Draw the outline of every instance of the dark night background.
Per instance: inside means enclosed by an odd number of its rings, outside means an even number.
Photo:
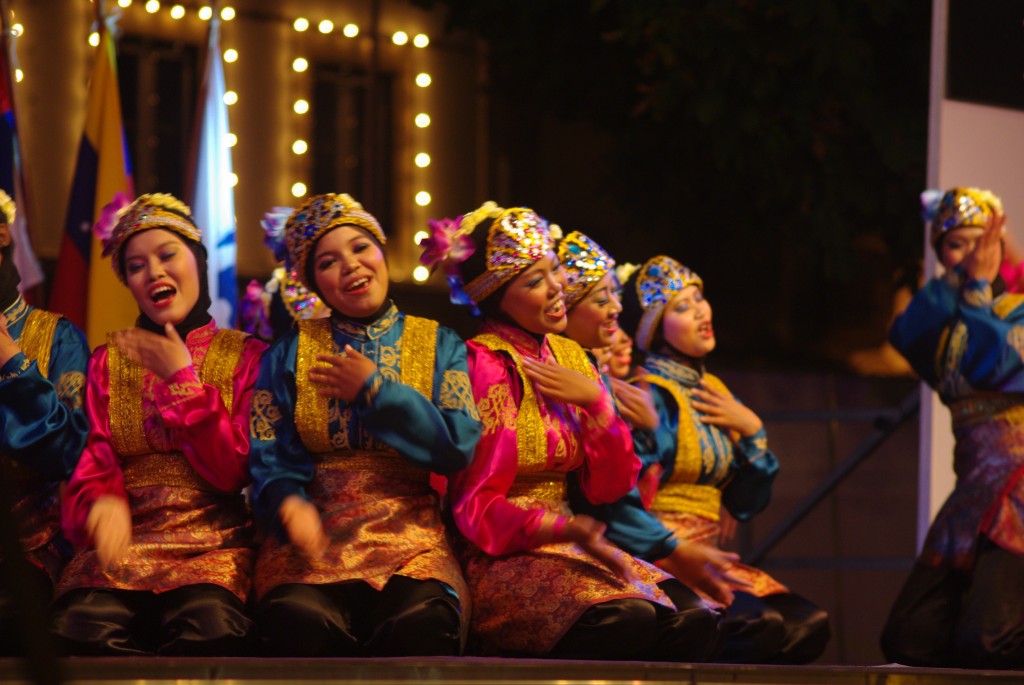
[[[553,3],[510,0],[415,0],[414,5],[446,9],[449,30],[478,36],[487,44],[492,127],[490,169],[499,201],[531,206],[566,230],[580,229],[594,237],[620,261],[640,261],[659,253],[669,253],[701,274],[715,312],[719,359],[752,366],[840,366],[851,350],[876,346],[884,340],[896,288],[918,280],[921,244],[918,196],[925,183],[929,69],[930,3],[911,0],[824,2],[817,0],[561,0]]]

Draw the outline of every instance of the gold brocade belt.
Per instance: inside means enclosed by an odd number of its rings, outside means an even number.
[[[156,453],[152,453],[125,457],[122,463],[122,470],[126,489],[134,489],[155,486],[166,486],[213,492],[220,492],[196,472],[182,452]]]
[[[1024,404],[1018,394],[998,393],[987,393],[970,396],[956,401],[950,404],[950,409],[953,420],[954,426],[966,425],[979,421],[989,422],[994,418],[1005,418],[1009,423],[1017,424],[1024,423]]]
[[[567,498],[566,479],[566,474],[562,472],[548,471],[529,473],[521,473],[517,475],[508,493],[506,498],[525,497],[544,501],[561,502]]]
[[[359,450],[347,450],[327,454],[317,455],[316,465],[318,469],[328,469],[352,472],[366,472],[378,474],[391,478],[398,478],[406,480],[429,482],[429,474],[427,470],[416,467],[400,456],[391,453]]]
[[[661,486],[651,506],[652,511],[689,513],[701,516],[717,522],[720,516],[721,498],[721,492],[718,488],[711,486],[670,482]]]

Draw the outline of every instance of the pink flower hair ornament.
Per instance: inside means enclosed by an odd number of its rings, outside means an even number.
[[[111,243],[115,226],[122,211],[131,204],[132,199],[122,191],[118,191],[108,203],[101,209],[99,217],[92,228],[94,236],[103,244],[103,255],[108,256],[111,251]]]
[[[449,276],[458,274],[458,265],[470,257],[475,252],[476,247],[467,233],[459,233],[461,217],[457,219],[445,218],[427,221],[431,232],[429,236],[421,240],[420,245],[423,250],[419,260],[421,264],[429,268],[432,273],[436,270],[437,266],[443,264],[446,272]]]

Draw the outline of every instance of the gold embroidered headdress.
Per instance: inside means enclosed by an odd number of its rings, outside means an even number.
[[[430,222],[433,234],[419,243],[424,250],[420,262],[432,268],[444,264],[452,292],[452,302],[476,305],[511,280],[524,269],[533,264],[554,248],[554,241],[546,221],[529,208],[520,207],[505,209],[490,201],[477,209],[460,217],[457,221],[441,220]],[[463,273],[461,264],[476,251],[470,236],[479,225],[491,220],[486,239],[482,273],[474,275],[465,283],[470,274]]]
[[[383,246],[386,242],[386,238],[377,219],[363,208],[361,204],[347,194],[329,193],[310,197],[291,213],[285,224],[285,236],[288,258],[298,277],[305,287],[312,289],[314,284],[309,282],[306,267],[310,251],[318,239],[331,230],[343,225],[352,225],[366,230]]]
[[[604,249],[587,236],[577,231],[572,231],[558,244],[558,256],[566,273],[568,286],[565,291],[566,308],[571,308],[615,267],[615,262]]]
[[[968,227],[985,227],[993,214],[1003,214],[1003,207],[1001,199],[989,190],[969,187],[956,187],[943,194],[931,217],[931,238],[933,245],[937,246],[943,237],[952,230]],[[922,200],[927,204],[926,196],[932,192],[930,191],[922,195]],[[931,213],[926,205],[925,210],[926,216]]]
[[[127,196],[119,192],[101,211],[100,217],[94,227],[94,231],[103,244],[102,255],[111,257],[112,268],[123,284],[126,280],[120,266],[120,255],[128,240],[136,234],[146,230],[158,228],[170,231],[189,241],[201,244],[201,232],[192,219],[190,208],[172,195],[164,193],[145,194],[128,204]]]
[[[675,260],[667,256],[659,255],[649,260],[632,274],[624,289],[623,314],[619,320],[631,318],[638,319],[633,337],[638,348],[644,351],[650,351],[650,347],[663,315],[665,308],[674,297],[688,286],[695,285],[703,291],[703,280],[695,273]],[[626,314],[632,310],[632,317]]]

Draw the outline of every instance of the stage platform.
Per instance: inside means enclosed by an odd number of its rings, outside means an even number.
[[[894,665],[870,666],[735,666],[711,664],[674,664],[643,662],[611,662],[467,658],[323,659],[177,659],[73,658],[59,661],[60,683],[80,685],[127,684],[166,685],[187,685],[193,683],[230,683],[234,685],[280,685],[285,683],[339,685],[373,684],[383,685],[414,682],[465,685],[539,685],[546,684],[657,685],[664,684],[716,685],[733,684],[758,685],[965,685],[975,683],[1024,683],[1024,672],[908,668]],[[12,659],[0,659],[0,682],[32,684],[21,661]]]

